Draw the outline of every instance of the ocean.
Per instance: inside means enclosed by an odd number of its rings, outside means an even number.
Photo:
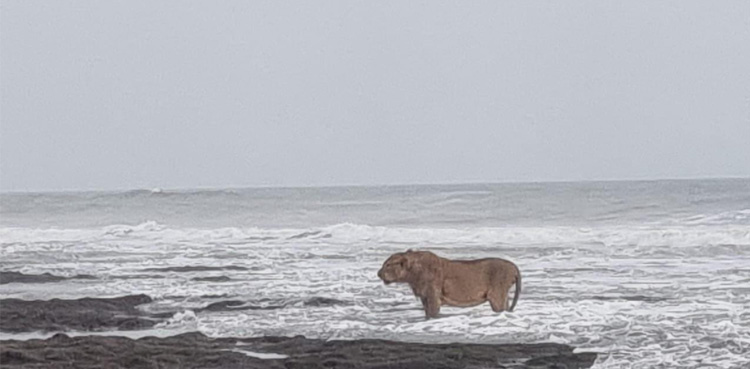
[[[379,338],[421,342],[527,343],[556,342],[574,345],[578,350],[600,353],[594,368],[719,368],[750,367],[750,180],[746,179],[705,180],[385,186],[373,187],[267,188],[211,190],[142,190],[111,192],[0,193],[0,270],[31,274],[46,273],[64,276],[87,274],[96,277],[43,284],[12,283],[0,285],[3,298],[37,299],[99,297],[146,294],[155,300],[142,307],[149,312],[173,314],[153,329],[105,334],[168,335],[197,330],[213,337],[279,335],[331,339]],[[375,274],[390,254],[408,249],[430,250],[446,258],[502,257],[517,263],[523,275],[523,289],[515,312],[496,314],[486,304],[471,308],[442,308],[442,318],[426,321],[420,304],[406,285],[384,285]],[[0,339],[48,336],[53,333],[0,333]],[[202,310],[206,305],[229,300],[237,309]]]

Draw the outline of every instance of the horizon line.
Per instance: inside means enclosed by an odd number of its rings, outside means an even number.
[[[614,179],[553,180],[518,180],[496,181],[461,181],[397,183],[369,184],[341,184],[315,185],[229,185],[224,187],[214,186],[179,187],[165,188],[161,187],[141,188],[89,189],[72,189],[38,190],[27,191],[23,190],[0,191],[0,195],[27,194],[62,194],[85,193],[117,193],[137,191],[164,192],[188,192],[234,190],[271,189],[320,189],[353,188],[398,187],[423,186],[448,186],[471,185],[536,184],[594,183],[629,182],[656,182],[689,181],[732,180],[750,180],[750,177],[736,176],[718,176],[716,177],[670,177],[643,179],[632,178]]]

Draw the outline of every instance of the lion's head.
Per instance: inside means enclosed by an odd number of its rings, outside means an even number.
[[[434,254],[428,251],[417,251],[407,250],[406,252],[396,253],[390,256],[384,263],[377,276],[387,284],[398,282],[405,282],[413,285],[431,281],[440,275],[440,259]]]
[[[409,263],[408,251],[391,255],[384,263],[380,270],[378,272],[378,277],[386,284],[397,282],[407,282],[409,275],[408,271]]]

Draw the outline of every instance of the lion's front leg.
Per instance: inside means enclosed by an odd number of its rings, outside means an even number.
[[[422,298],[423,307],[425,311],[426,319],[434,318],[438,317],[441,305],[441,299],[439,293],[431,292],[427,296]]]

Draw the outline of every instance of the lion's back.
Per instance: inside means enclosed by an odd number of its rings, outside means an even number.
[[[504,259],[498,258],[482,258],[484,259],[466,260],[459,260],[451,261],[449,269],[451,269],[446,271],[446,276],[451,276],[455,278],[470,279],[477,285],[483,285],[494,282],[497,278],[503,279],[514,280],[517,272],[517,268],[514,263]]]

